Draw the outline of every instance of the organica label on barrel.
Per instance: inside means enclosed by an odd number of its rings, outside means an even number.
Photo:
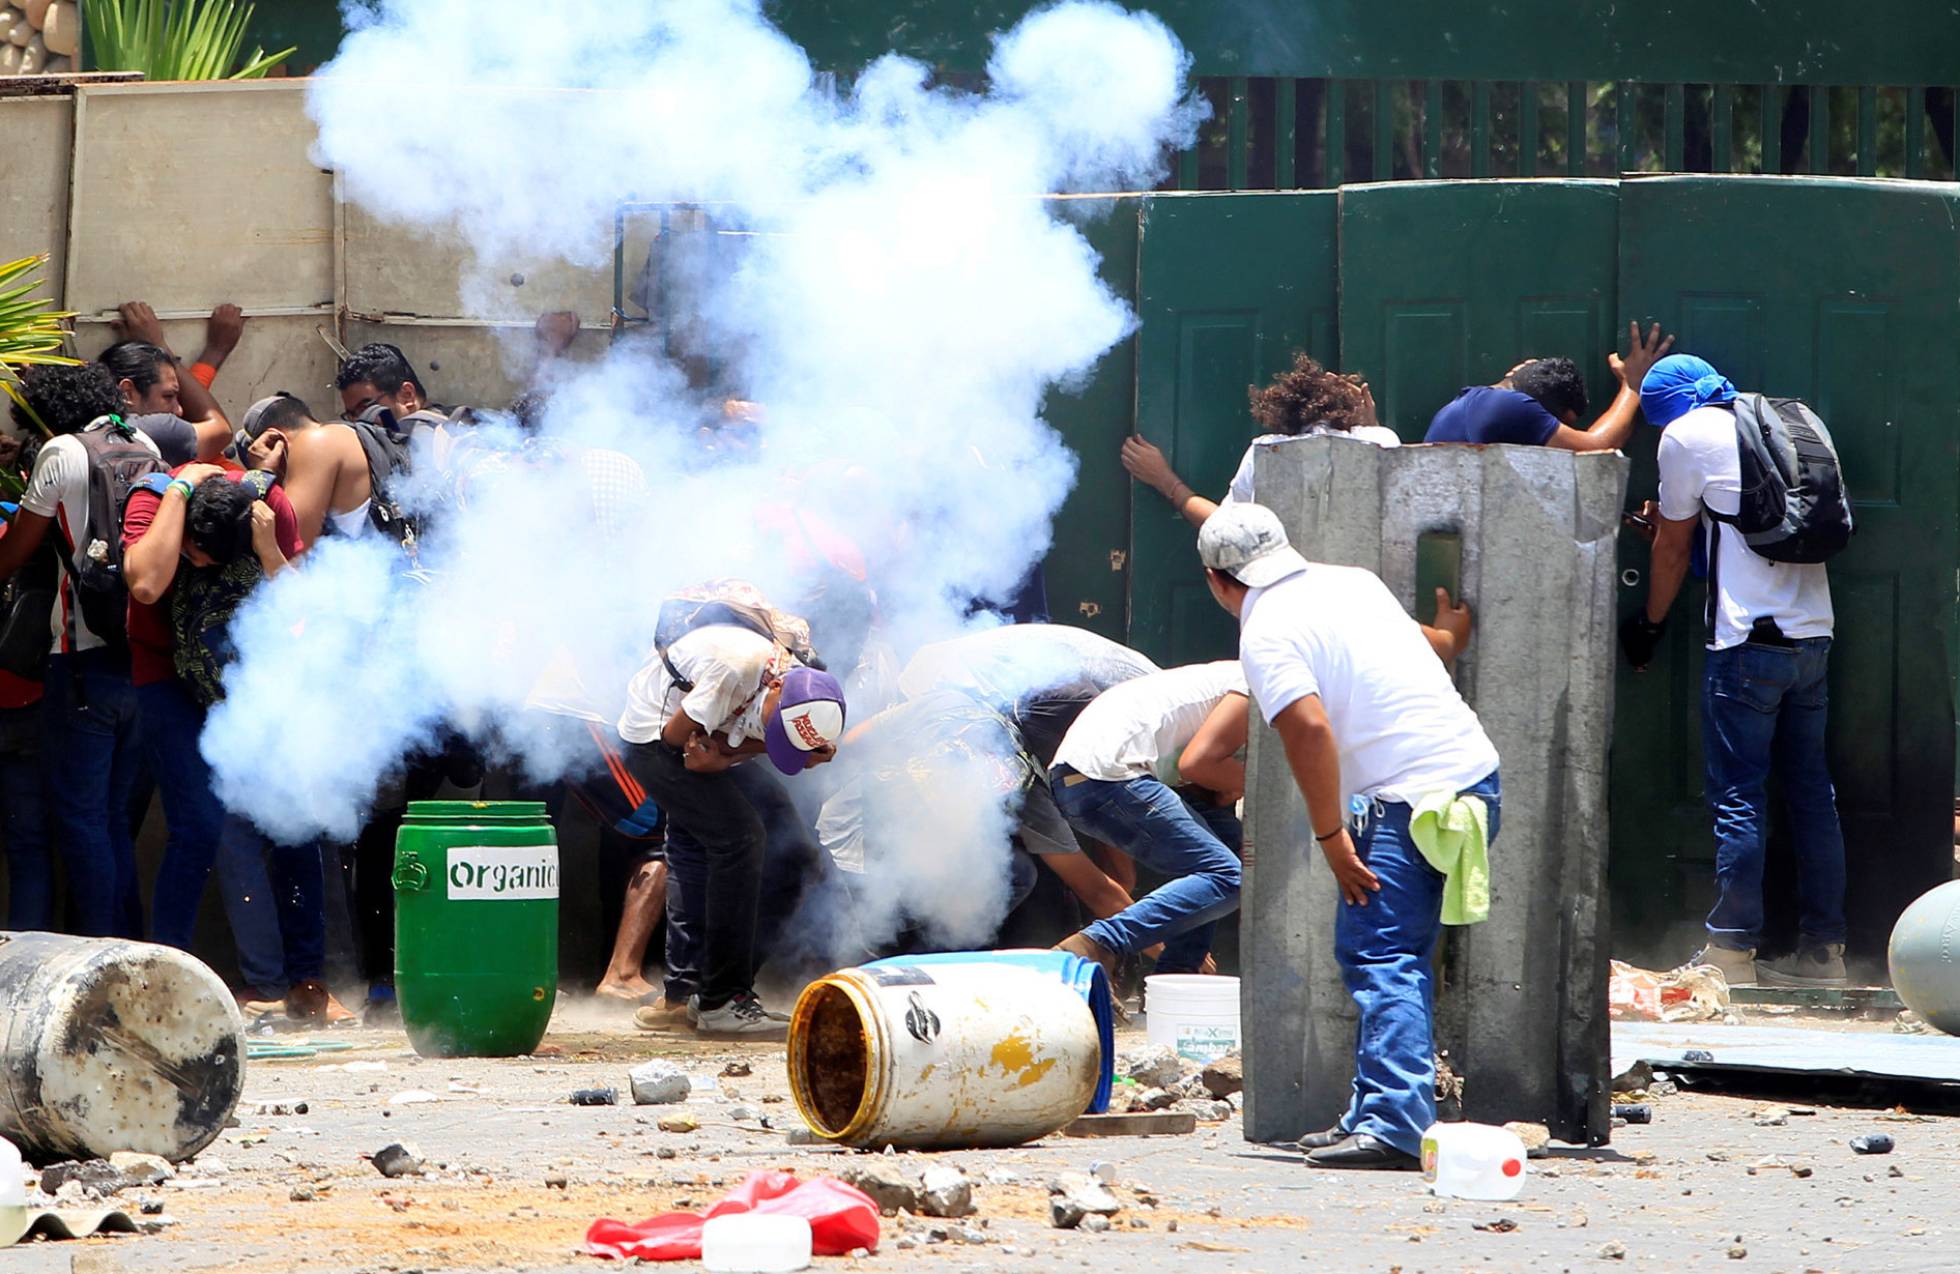
[[[457,846],[447,850],[447,897],[451,900],[522,900],[555,899],[559,896],[559,861],[555,845],[506,847]]]

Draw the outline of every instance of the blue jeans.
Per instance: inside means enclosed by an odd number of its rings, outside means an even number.
[[[48,930],[53,926],[53,878],[48,825],[49,794],[42,710],[38,704],[19,708],[0,709],[0,832],[5,838],[9,894],[6,928],[13,931]]]
[[[1789,648],[1748,643],[1707,654],[1702,720],[1707,797],[1715,826],[1717,900],[1705,923],[1713,945],[1739,950],[1759,946],[1764,924],[1763,881],[1768,816],[1767,781],[1774,772],[1789,812],[1798,879],[1802,947],[1845,942],[1844,896],[1846,877],[1844,846],[1826,754],[1828,638],[1799,639]]]
[[[1410,805],[1377,800],[1353,837],[1358,853],[1382,885],[1362,907],[1339,902],[1335,926],[1335,953],[1345,986],[1359,1009],[1352,1101],[1339,1126],[1349,1132],[1366,1134],[1409,1154],[1419,1154],[1422,1133],[1436,1120],[1433,1030],[1434,957],[1439,931],[1444,876],[1429,865],[1409,835]],[[1464,792],[1484,799],[1488,811],[1487,840],[1494,844],[1500,827],[1500,787],[1496,771]]]
[[[1155,966],[1160,973],[1196,972],[1208,952],[1217,920],[1238,908],[1241,879],[1241,864],[1233,850],[1239,839],[1238,820],[1229,808],[1197,809],[1153,776],[1118,782],[1089,779],[1060,766],[1051,775],[1051,790],[1063,815],[1077,831],[1119,849],[1141,864],[1172,879],[1114,916],[1092,922],[1083,932],[1106,950],[1131,955],[1160,942],[1165,946]]]
[[[289,845],[270,840],[245,818],[227,814],[222,825],[217,864],[227,910],[239,951],[241,974],[253,988],[283,993],[297,983],[323,977],[326,952],[324,868],[318,842]],[[246,886],[257,892],[238,896],[237,880],[265,882]]]
[[[98,649],[49,657],[43,703],[54,818],[69,891],[70,909],[75,932],[83,936],[142,937],[142,913],[127,806],[138,768],[137,706],[125,656]]]

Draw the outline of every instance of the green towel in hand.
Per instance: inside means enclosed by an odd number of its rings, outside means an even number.
[[[1445,876],[1441,920],[1445,925],[1467,925],[1484,921],[1489,915],[1490,877],[1487,850],[1487,808],[1483,799],[1446,790],[1428,795],[1414,806],[1410,824],[1411,838],[1430,865]]]

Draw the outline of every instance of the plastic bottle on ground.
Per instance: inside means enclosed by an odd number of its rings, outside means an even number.
[[[1527,1154],[1521,1138],[1504,1128],[1465,1122],[1434,1123],[1423,1135],[1421,1160],[1425,1180],[1438,1196],[1502,1202],[1516,1198],[1522,1190],[1526,1173]]]

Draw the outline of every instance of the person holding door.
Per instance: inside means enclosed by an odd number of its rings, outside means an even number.
[[[1659,361],[1641,382],[1643,414],[1664,431],[1658,448],[1659,500],[1646,502],[1635,526],[1653,545],[1647,602],[1621,628],[1622,645],[1634,669],[1648,667],[1687,572],[1698,529],[1707,537],[1709,593],[1704,616],[1709,626],[1702,703],[1705,785],[1716,837],[1716,902],[1706,920],[1707,944],[1690,962],[1716,966],[1732,986],[1845,986],[1844,843],[1826,756],[1827,670],[1834,620],[1826,565],[1767,560],[1719,519],[1738,513],[1741,487],[1734,386],[1711,365],[1691,355],[1674,355]],[[1768,818],[1767,782],[1776,774],[1791,818],[1801,910],[1799,950],[1779,960],[1756,960],[1764,928],[1763,880]]]
[[[1608,353],[1607,362],[1620,387],[1606,411],[1586,429],[1575,428],[1589,407],[1583,376],[1571,358],[1530,358],[1514,366],[1494,385],[1467,387],[1434,415],[1424,439],[1428,443],[1508,444],[1553,447],[1577,452],[1622,450],[1632,435],[1639,414],[1642,379],[1653,365],[1667,354],[1673,343],[1656,322],[1644,339],[1636,322],[1629,322],[1629,354]]]

